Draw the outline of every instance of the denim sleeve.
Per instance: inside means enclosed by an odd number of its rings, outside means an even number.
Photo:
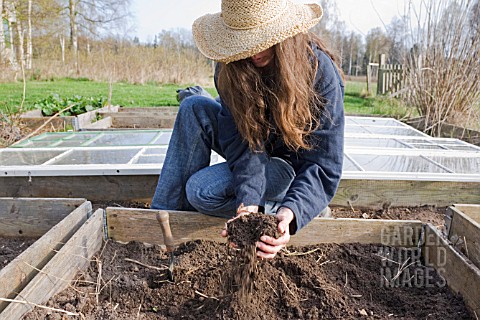
[[[343,163],[344,133],[344,107],[343,103],[344,91],[343,81],[330,58],[318,50],[316,50],[319,65],[315,85],[316,89],[324,99],[325,107],[320,120],[321,126],[312,134],[310,142],[314,147],[309,150],[302,150],[291,158],[296,175],[281,205],[289,208],[295,213],[295,222],[290,225],[290,231],[293,235],[312,220],[327,206],[334,196],[341,178]]]
[[[239,133],[233,118],[228,108],[221,99],[222,109],[218,115],[219,141],[220,146],[225,156],[230,169],[233,173],[235,189],[236,203],[237,209],[242,203],[246,206],[251,205],[265,206],[265,191],[266,187],[265,168],[268,160],[267,155],[263,152],[252,152]],[[217,78],[215,75],[215,82],[218,91]],[[217,69],[215,73],[217,76]]]

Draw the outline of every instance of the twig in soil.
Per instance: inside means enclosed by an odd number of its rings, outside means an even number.
[[[276,291],[268,280],[266,280],[266,281],[277,297],[279,297],[278,293]]]
[[[147,268],[159,271],[163,271],[168,269],[168,267],[167,266],[163,266],[163,268],[158,267],[154,266],[151,266],[143,263],[136,260],[131,259],[127,258],[124,258],[125,261],[137,264]]]
[[[479,320],[479,319],[476,312],[474,311],[475,318],[478,320]]]
[[[411,262],[410,264],[406,265],[410,258],[408,258],[405,261],[398,270],[397,274],[391,279],[391,283],[393,283],[403,272],[407,268],[415,263],[415,261]]]
[[[219,301],[219,299],[215,297],[211,296],[208,296],[196,290],[195,289],[195,293],[201,296],[202,297],[209,299],[213,299]]]
[[[346,277],[344,288],[347,287],[348,283],[348,274],[346,271],[345,275],[345,279]]]
[[[337,261],[326,260],[328,261],[325,261],[319,264],[319,268],[320,267],[326,264],[330,263],[334,263]]]
[[[117,253],[116,249],[114,253],[114,254],[110,262],[110,266],[111,265],[116,257]]]
[[[77,316],[80,314],[75,313],[60,309],[48,307],[43,305],[40,305],[35,303],[22,300],[17,300],[4,298],[0,298],[0,301],[4,301],[6,302],[23,304],[30,305],[44,309],[45,309],[57,312],[64,313],[71,316]]]
[[[280,276],[280,278],[282,282],[290,294],[296,299],[297,299],[296,295],[291,291],[284,280],[282,276]]]
[[[383,260],[386,260],[392,263],[394,263],[400,265],[400,263],[396,261],[390,259],[386,257],[376,253],[374,255],[378,256],[379,257]]]
[[[311,250],[307,252],[295,252],[297,251],[291,252],[286,249],[283,249],[282,252],[283,255],[288,256],[302,256],[311,254],[321,249],[322,248],[318,248]]]
[[[139,319],[140,315],[141,308],[143,303],[143,301],[142,301],[139,306],[137,313],[137,319]]]
[[[347,202],[349,205],[353,213],[355,214],[355,210],[351,202],[348,200]]]
[[[102,280],[102,264],[101,260],[97,258],[96,260],[97,262],[97,267],[98,271],[97,280],[95,291],[96,301],[97,305],[99,305],[99,296],[101,288],[100,288]]]
[[[464,242],[465,246],[466,255],[469,259],[469,255],[467,243],[465,236],[462,238],[464,238]]]
[[[318,263],[324,256],[325,258],[325,255],[322,251],[322,254],[316,259],[316,263]]]

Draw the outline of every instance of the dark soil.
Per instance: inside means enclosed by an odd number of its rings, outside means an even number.
[[[236,252],[227,245],[205,241],[195,241],[180,245],[176,250],[175,283],[169,282],[165,270],[169,256],[158,246],[148,246],[133,242],[126,245],[109,241],[95,262],[91,263],[88,271],[78,276],[73,288],[68,288],[49,302],[49,306],[80,313],[87,319],[320,319],[355,319],[363,317],[374,319],[398,318],[407,319],[472,319],[461,298],[453,294],[433,269],[422,265],[419,252],[414,250],[353,244],[341,245],[323,245],[289,249],[272,260],[256,260],[256,276],[250,301],[241,302],[235,292],[228,292],[225,288],[230,279]],[[62,319],[61,314],[35,308],[25,319]],[[404,265],[403,272],[395,278],[400,265]],[[96,282],[100,281],[100,292],[96,291]],[[151,267],[139,265],[134,260]],[[100,265],[102,273],[97,272]]]
[[[5,238],[0,238],[0,269],[4,268],[5,266],[13,260],[31,245],[37,240],[35,239],[27,239]]]
[[[281,236],[278,230],[278,222],[276,217],[272,215],[267,215],[259,213],[250,213],[250,214],[241,216],[233,220],[227,224],[228,241],[233,243],[240,249],[248,248],[250,246],[254,246],[259,241],[261,236],[265,235],[277,238]]]
[[[400,220],[419,220],[425,223],[430,223],[439,228],[443,227],[444,223],[445,208],[440,208],[429,206],[425,206],[421,207],[390,208],[381,210],[363,209],[340,207],[332,207],[332,215],[336,218],[352,218],[377,219]]]

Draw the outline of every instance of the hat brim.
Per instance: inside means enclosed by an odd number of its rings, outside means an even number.
[[[297,4],[289,1],[284,14],[273,20],[256,28],[244,30],[233,29],[229,27],[224,23],[220,13],[204,15],[196,20],[193,25],[192,29],[195,42],[200,52],[210,59],[221,62],[227,63],[248,58],[273,46],[297,34],[306,32],[320,21],[323,14],[322,6],[315,4]]]

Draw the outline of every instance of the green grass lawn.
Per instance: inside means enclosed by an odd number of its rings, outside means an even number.
[[[112,89],[112,104],[131,107],[156,106],[177,106],[176,89],[187,87],[184,85],[161,85],[153,84],[139,85],[124,83],[114,83]],[[105,82],[100,82],[65,79],[51,81],[27,81],[26,96],[23,110],[32,110],[34,102],[56,93],[63,97],[70,97],[76,95],[87,97],[109,96],[109,84]],[[366,82],[347,82],[345,90],[345,110],[347,114],[381,114],[394,115],[402,112],[394,101],[373,97],[364,97],[366,92]],[[8,114],[16,111],[22,102],[23,83],[0,83],[0,110]],[[213,96],[217,95],[214,88],[206,88]],[[375,86],[371,91],[376,92]]]

